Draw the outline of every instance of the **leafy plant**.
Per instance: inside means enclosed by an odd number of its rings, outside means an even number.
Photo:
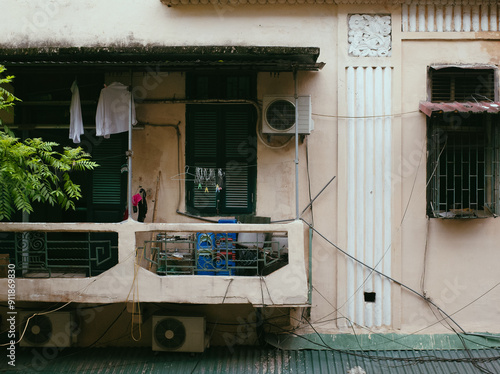
[[[28,213],[33,211],[32,202],[47,202],[52,205],[58,204],[65,209],[75,209],[74,200],[78,200],[82,196],[80,186],[72,182],[70,174],[73,171],[93,170],[98,164],[90,160],[90,155],[80,147],[75,148],[65,147],[62,153],[54,150],[58,143],[44,141],[40,138],[28,139],[21,141],[5,126],[0,132],[0,220],[8,220],[17,210]],[[5,89],[0,86],[0,111],[13,106],[17,98]],[[0,84],[10,83],[14,77],[8,76],[0,79]],[[6,70],[0,65],[0,74]]]
[[[15,101],[19,101],[20,100],[2,86],[3,85],[11,82],[14,77],[15,76],[7,76],[4,78],[2,78],[2,74],[6,71],[6,68],[2,65],[0,65],[0,110],[8,108],[14,105]],[[0,120],[0,125],[1,123],[1,118]]]

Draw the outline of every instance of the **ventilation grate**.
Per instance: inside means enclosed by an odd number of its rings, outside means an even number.
[[[437,70],[431,69],[431,102],[451,102],[456,101],[460,102],[473,101],[495,101],[494,80],[494,71],[491,69],[472,69],[450,68],[444,68]]]

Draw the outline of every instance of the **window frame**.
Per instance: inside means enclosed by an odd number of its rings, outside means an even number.
[[[255,214],[257,169],[256,160],[257,148],[255,131],[256,113],[254,106],[248,104],[204,105],[191,104],[186,106],[186,164],[190,176],[186,180],[186,208],[188,213],[209,216],[232,216],[240,214]],[[193,118],[198,112],[203,114],[204,110],[215,115],[214,129],[215,133],[209,136],[216,138],[215,154],[211,157],[196,154],[195,149],[197,143],[197,136]],[[230,120],[224,118],[228,111],[245,113],[249,116],[246,131],[243,141],[232,149],[239,152],[244,151],[239,157],[228,155],[227,138],[228,129]],[[227,188],[230,176],[229,171],[232,167],[236,171],[236,175],[241,176],[240,171],[244,171],[247,183],[246,192],[246,207],[235,207],[228,206]],[[213,169],[216,174],[220,169],[224,177],[220,192],[215,192],[216,184],[221,182],[213,182],[201,183],[201,191],[196,183],[196,167]],[[195,201],[200,197],[200,192],[207,193],[207,204],[212,204],[205,207]],[[215,202],[209,202],[212,197]]]
[[[236,185],[246,178],[246,207],[228,207],[227,190],[224,185],[215,198],[215,206],[202,208],[195,203],[198,187],[192,177],[186,179],[186,189],[185,202],[187,212],[195,215],[218,216],[233,216],[239,214],[255,214],[257,174],[257,138],[256,134],[257,114],[256,108],[251,104],[256,101],[257,87],[257,73],[253,71],[229,70],[203,70],[186,73],[186,98],[193,101],[200,100],[201,102],[186,105],[186,157],[186,167],[189,167],[191,172],[195,172],[192,167],[202,166],[206,159],[200,161],[196,160],[195,147],[196,136],[193,116],[199,111],[211,111],[215,114],[216,148],[216,153],[213,167],[224,175],[224,183],[228,184],[228,165],[235,165],[235,162],[245,165],[246,173],[237,174],[240,168],[235,168],[236,172],[233,179]],[[246,112],[248,116],[246,131],[237,151],[233,150],[233,154],[238,152],[238,157],[232,158],[225,153],[230,152],[226,143],[226,138],[230,124],[224,115],[236,111]],[[237,139],[237,130],[231,135]],[[249,100],[246,104],[238,103],[243,100]],[[212,193],[217,186],[210,186]],[[246,153],[239,154],[246,148]],[[240,195],[237,191],[233,196]],[[206,186],[201,186],[204,192]],[[238,202],[238,196],[233,200]],[[207,104],[210,100],[214,103]]]
[[[500,154],[500,114],[457,112],[434,112],[427,119],[427,215],[432,218],[483,218],[495,216],[499,212]],[[451,81],[455,82],[461,76],[466,77],[467,82],[460,82],[461,87],[470,86],[470,95],[462,94],[459,100],[453,94],[454,85],[450,84],[449,100],[443,103],[465,102],[463,100],[478,101],[495,101],[497,97],[497,69],[483,67],[476,69],[465,67],[450,66],[438,69],[429,68],[428,79],[429,100],[433,102],[437,101],[434,93],[439,90],[441,100],[447,93],[442,91],[443,81],[440,72],[452,77]],[[494,97],[486,97],[478,92],[494,92]],[[439,87],[433,87],[436,76]],[[479,84],[473,85],[474,74]]]

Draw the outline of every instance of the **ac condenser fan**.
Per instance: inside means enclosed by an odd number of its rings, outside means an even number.
[[[175,350],[181,347],[184,343],[186,339],[186,331],[185,327],[183,323],[177,319],[173,318],[165,318],[158,322],[154,330],[154,338],[158,344],[166,349],[171,350]]]
[[[295,122],[295,105],[290,102],[289,100],[279,99],[272,102],[267,108],[265,114],[268,125],[273,129],[277,131],[286,131],[290,129],[294,126]]]
[[[42,345],[47,343],[51,339],[53,326],[50,318],[44,315],[35,315],[30,319],[28,323],[28,327],[26,330],[24,338],[28,340],[31,344],[36,345]]]

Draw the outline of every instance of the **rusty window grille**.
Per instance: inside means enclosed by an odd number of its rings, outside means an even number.
[[[429,217],[452,218],[474,218],[489,217],[498,214],[499,185],[499,116],[495,114],[445,113],[434,114],[429,120],[428,133],[428,213]]]

